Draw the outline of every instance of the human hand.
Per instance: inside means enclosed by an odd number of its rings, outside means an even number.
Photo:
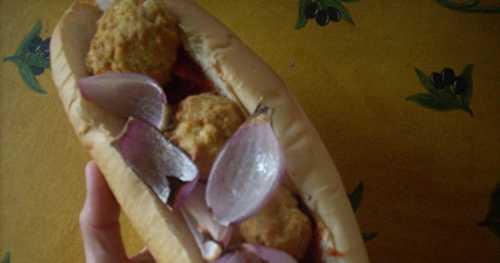
[[[145,248],[137,255],[131,258],[127,257],[120,234],[119,216],[120,212],[120,208],[105,180],[94,161],[89,161],[85,168],[86,186],[87,190],[86,199],[82,210],[80,214],[80,226],[82,234],[86,263],[107,263],[111,262],[126,263],[149,262],[156,262]]]

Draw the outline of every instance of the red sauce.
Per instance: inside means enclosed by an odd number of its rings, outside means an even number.
[[[173,67],[172,74],[172,81],[164,88],[167,95],[168,102],[171,104],[177,104],[185,98],[191,95],[194,95],[206,92],[214,92],[213,84],[206,76],[202,69],[189,55],[184,49],[180,48],[177,55],[177,60]]]
[[[343,256],[343,254],[334,248],[329,252],[329,255],[337,257]]]

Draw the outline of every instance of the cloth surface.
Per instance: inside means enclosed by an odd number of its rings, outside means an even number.
[[[500,258],[500,205],[490,205],[495,188],[500,179],[500,13],[485,13],[484,5],[500,6],[500,1],[480,1],[480,5],[470,8],[464,5],[456,9],[449,9],[458,2],[437,0],[413,1],[323,1],[342,4],[344,19],[349,11],[355,26],[347,20],[321,27],[312,19],[301,29],[296,29],[300,1],[287,0],[219,1],[200,0],[200,4],[230,28],[277,72],[295,95],[318,130],[334,159],[357,210],[357,218],[366,238],[371,261],[375,263],[400,262],[414,263],[429,262],[498,262]],[[78,220],[85,192],[83,170],[88,157],[79,143],[64,113],[52,80],[45,47],[57,21],[72,1],[68,0],[37,1],[0,1],[0,173],[0,259],[10,251],[11,262],[82,262],[83,256]],[[428,76],[450,66],[458,76],[468,64],[472,64],[473,93],[462,105],[463,90],[453,101],[433,98],[418,79],[415,68],[419,69]],[[123,216],[122,230],[127,249],[132,255],[142,247],[141,241]],[[439,90],[455,95],[456,86]],[[31,33],[30,43],[21,48],[21,43]],[[418,93],[428,94],[409,97]]]

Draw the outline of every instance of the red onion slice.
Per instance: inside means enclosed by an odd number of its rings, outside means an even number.
[[[256,255],[252,253],[245,251],[236,251],[231,253],[230,253],[223,256],[216,261],[216,263],[265,263],[265,261],[264,261]]]
[[[297,262],[295,258],[284,252],[279,250],[259,245],[255,244],[247,244],[249,243],[241,245],[243,249],[256,255],[258,255],[258,257],[266,262],[273,263],[295,263]]]
[[[186,223],[192,234],[199,248],[203,258],[208,261],[212,261],[218,258],[222,254],[223,250],[221,246],[216,242],[207,238],[206,236],[199,232],[196,226],[196,221],[193,216],[191,216],[187,210],[182,207],[180,210],[184,218]]]
[[[206,195],[207,203],[220,223],[224,225],[240,222],[256,213],[261,207],[265,205],[280,182],[284,174],[284,156],[280,145],[271,125],[271,109],[259,106],[255,113],[247,122],[242,125],[221,150],[214,163],[208,179]]]
[[[224,226],[218,223],[213,216],[211,212],[207,206],[205,200],[205,186],[199,183],[193,191],[192,191],[183,204],[182,209],[192,217],[194,221],[196,228],[200,233],[204,234],[208,234],[214,240],[218,242],[224,247],[228,245],[231,237],[232,231],[232,226]]]
[[[183,184],[177,191],[174,198],[173,203],[173,208],[176,209],[180,208],[186,199],[191,193],[195,188],[198,182],[198,176],[196,179],[188,183]]]
[[[298,263],[293,257],[282,251],[275,249],[254,244],[243,244],[240,249],[234,252],[225,255],[216,261],[216,263],[255,263],[259,262],[274,263]]]
[[[159,130],[145,122],[138,119],[130,118],[125,127],[123,133],[111,144],[117,149],[128,164],[132,168],[145,184],[150,187],[163,203],[167,204],[172,190],[171,185],[178,184],[182,182],[190,182],[196,180],[198,173],[197,167],[188,156],[168,140]]]
[[[166,96],[160,85],[152,79],[142,74],[130,73],[107,73],[105,74],[88,77],[78,80],[78,86],[83,97],[109,112],[121,118],[126,119],[131,116],[145,121],[161,130],[166,128],[168,121],[168,108]]]

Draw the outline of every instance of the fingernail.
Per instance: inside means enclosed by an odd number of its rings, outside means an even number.
[[[92,179],[94,178],[92,178],[95,173],[95,163],[92,161],[88,161],[85,167],[85,168],[86,188],[88,192],[89,189],[91,189]]]

